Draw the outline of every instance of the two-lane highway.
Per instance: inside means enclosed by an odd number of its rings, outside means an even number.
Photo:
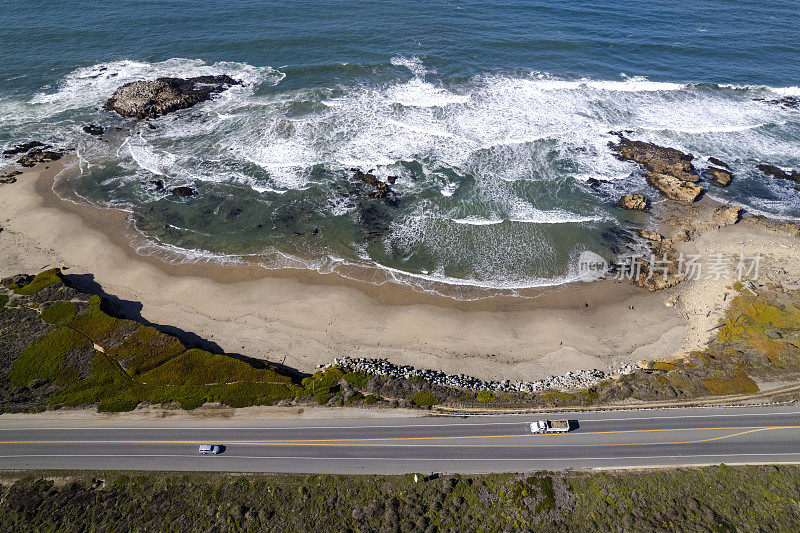
[[[455,472],[495,472],[546,469],[675,465],[727,463],[800,462],[800,409],[785,406],[765,408],[643,410],[537,415],[509,415],[462,418],[411,418],[302,420],[194,421],[126,421],[125,416],[110,422],[48,421],[47,427],[39,427],[23,419],[0,419],[0,469],[50,469],[224,470],[233,471],[349,473]],[[529,423],[541,417],[577,420],[578,427],[566,435],[534,435],[529,432]],[[197,447],[204,442],[225,445],[224,453],[217,456],[199,456]]]

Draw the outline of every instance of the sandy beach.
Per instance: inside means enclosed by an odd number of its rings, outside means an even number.
[[[195,334],[227,352],[262,358],[308,372],[338,356],[387,358],[396,363],[489,379],[533,380],[587,368],[607,369],[624,362],[671,357],[703,345],[725,307],[730,279],[694,281],[654,293],[623,280],[582,283],[526,294],[527,298],[498,296],[467,303],[421,293],[395,285],[374,286],[305,271],[269,271],[251,265],[169,264],[157,257],[137,256],[130,242],[140,237],[125,228],[126,213],[63,201],[51,190],[56,174],[74,172],[74,158],[26,170],[15,183],[1,186],[0,276],[60,266],[70,275],[91,275],[105,292],[132,303],[123,309],[148,321]],[[788,284],[800,273],[795,239],[752,224],[743,223],[709,232],[685,245],[698,253],[764,254],[763,272],[774,272],[779,265]],[[664,302],[676,293],[680,304],[668,308]]]

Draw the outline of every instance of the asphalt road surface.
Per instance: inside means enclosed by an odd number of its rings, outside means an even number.
[[[663,466],[733,463],[775,463],[800,462],[800,408],[793,406],[762,408],[731,408],[644,410],[536,415],[509,415],[460,418],[456,417],[337,419],[333,410],[328,420],[170,421],[113,421],[49,422],[46,427],[36,427],[24,419],[0,420],[0,469],[68,469],[205,470],[271,472],[360,473],[449,472],[473,473],[575,468]],[[577,420],[577,427],[567,434],[530,434],[529,423],[540,418]],[[205,443],[224,445],[224,452],[216,456],[200,456],[197,447]]]

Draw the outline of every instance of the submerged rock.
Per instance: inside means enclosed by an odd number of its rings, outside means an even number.
[[[83,131],[88,134],[97,136],[98,135],[102,135],[105,131],[103,127],[98,125],[92,124],[83,126]]]
[[[240,85],[241,82],[225,75],[204,76],[185,79],[181,78],[159,78],[155,80],[132,82],[119,87],[103,106],[107,110],[114,111],[123,116],[139,118],[154,118],[174,111],[191,107],[201,102],[207,101],[214,95],[227,89],[233,85]]]
[[[732,173],[730,171],[720,168],[710,167],[704,172],[713,182],[722,187],[727,187],[730,183],[733,177]]]
[[[639,210],[643,211],[647,210],[647,199],[644,195],[638,194],[626,194],[619,199],[617,203],[618,207],[630,210]]]
[[[644,176],[650,185],[656,188],[669,198],[680,202],[691,203],[695,201],[704,191],[703,187],[691,182],[683,180],[673,175],[654,172],[650,172]]]
[[[755,167],[760,171],[775,178],[792,181],[796,183],[800,183],[800,172],[794,170],[788,171],[776,166],[768,164],[760,164]]]
[[[800,109],[800,97],[794,96],[785,96],[778,99],[772,99],[756,98],[753,100],[766,102],[766,103],[780,106],[786,109]]]
[[[195,195],[195,191],[193,188],[185,186],[176,187],[171,189],[171,193],[176,196],[183,198],[191,197]]]
[[[718,167],[721,167],[726,169],[730,169],[729,165],[723,161],[715,157],[709,157],[708,159],[710,163]]]
[[[397,179],[397,176],[389,176],[385,182],[378,179],[376,175],[372,174],[372,170],[366,173],[357,168],[351,168],[350,171],[353,172],[353,179],[364,183],[375,188],[375,190],[370,195],[375,198],[385,198],[394,192],[392,188]]]
[[[10,156],[28,152],[35,148],[43,149],[48,146],[38,141],[29,141],[31,142],[23,143],[19,144],[12,148],[3,151],[3,155]]]
[[[159,179],[155,179],[157,180],[151,180],[147,182],[150,187],[156,191],[163,191],[165,188],[163,180]]]

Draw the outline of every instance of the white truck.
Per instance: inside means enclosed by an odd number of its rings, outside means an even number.
[[[530,423],[530,429],[532,433],[565,433],[571,430],[569,421],[565,420],[539,420]]]

